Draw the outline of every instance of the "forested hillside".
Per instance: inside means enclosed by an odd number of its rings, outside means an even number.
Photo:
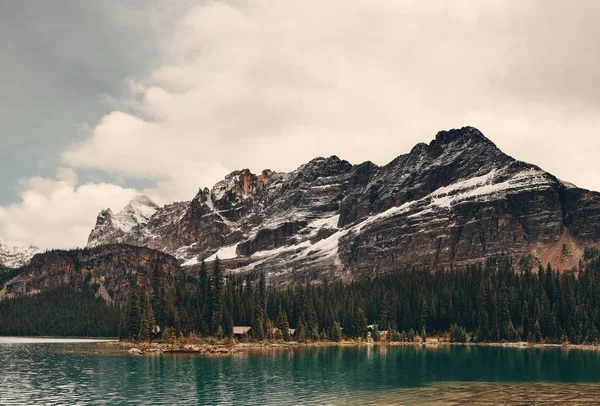
[[[515,263],[506,256],[495,257],[482,264],[469,266],[465,269],[428,271],[408,269],[377,277],[359,279],[349,283],[327,281],[282,289],[268,282],[263,273],[241,276],[230,275],[218,260],[209,266],[202,262],[199,274],[189,274],[185,281],[180,273],[170,285],[162,285],[159,279],[151,278],[149,283],[140,283],[121,293],[126,298],[122,305],[113,305],[98,295],[98,285],[86,280],[80,284],[68,284],[32,295],[24,294],[0,301],[0,335],[114,336],[118,333],[123,338],[150,339],[153,327],[160,326],[160,333],[152,335],[158,339],[164,334],[228,337],[232,335],[234,325],[252,326],[251,338],[259,340],[274,338],[274,327],[285,333],[288,327],[297,329],[296,340],[318,340],[366,337],[368,324],[377,324],[380,330],[387,330],[389,339],[411,339],[416,336],[445,334],[451,330],[457,341],[465,339],[464,330],[472,341],[531,341],[591,343],[600,341],[600,252],[590,247],[577,270],[559,272],[548,267],[531,271],[531,263],[525,259]],[[21,271],[0,274],[0,283],[16,275]]]
[[[120,312],[118,307],[109,305],[101,298],[95,297],[93,289],[89,286],[78,290],[67,285],[50,291],[46,291],[36,295],[23,295],[12,299],[0,301],[0,336],[74,336],[113,337],[117,336],[119,316]]]
[[[377,323],[381,330],[389,330],[392,338],[412,337],[425,331],[427,335],[466,330],[474,341],[535,341],[583,343],[600,341],[600,261],[598,250],[588,249],[579,270],[560,273],[548,267],[532,272],[526,259],[517,264],[503,256],[460,270],[425,272],[421,270],[404,270],[386,276],[355,281],[349,284],[327,282],[282,290],[268,286],[263,274],[256,279],[223,276],[220,264],[217,260],[211,273],[202,265],[198,280],[179,284],[175,291],[153,296],[142,290],[136,291],[130,298],[121,320],[121,337],[148,338],[150,326],[156,323],[165,331],[186,335],[193,332],[205,336],[231,336],[233,325],[252,325],[252,337],[259,340],[271,337],[274,326],[285,332],[287,326],[298,328],[296,338],[300,340],[337,339],[340,334],[347,337],[366,337],[367,324]]]

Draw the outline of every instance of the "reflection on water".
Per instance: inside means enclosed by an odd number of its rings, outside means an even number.
[[[305,348],[256,353],[250,352],[223,357],[210,357],[183,355],[132,356],[115,352],[113,347],[91,343],[19,343],[0,345],[0,404],[122,404],[129,401],[138,404],[251,404],[255,405],[322,404],[504,404],[539,404],[543,402],[600,400],[600,354],[595,352],[557,349],[527,349],[480,347],[447,347],[431,349],[409,347]]]

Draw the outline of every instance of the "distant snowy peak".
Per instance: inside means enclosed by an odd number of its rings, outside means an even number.
[[[0,243],[0,265],[9,268],[19,268],[28,264],[32,257],[36,254],[40,253],[42,251],[39,248],[34,246],[24,247],[7,246]]]
[[[146,196],[141,195],[136,197],[120,212],[116,215],[113,216],[113,225],[124,232],[128,232],[136,226],[146,224],[159,208],[159,206]]]
[[[93,247],[104,244],[114,242],[122,242],[122,236],[130,232],[136,227],[146,225],[159,208],[159,206],[146,196],[141,195],[136,197],[127,204],[123,210],[116,214],[110,209],[103,210],[97,217],[96,225],[89,237],[88,242],[88,247]]]

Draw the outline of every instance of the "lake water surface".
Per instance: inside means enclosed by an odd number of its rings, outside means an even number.
[[[0,405],[46,404],[209,404],[295,405],[314,404],[350,405],[355,404],[491,404],[600,404],[600,352],[579,350],[482,347],[448,347],[428,348],[406,347],[326,347],[239,353],[225,356],[173,355],[132,356],[117,347],[95,342],[0,338]]]

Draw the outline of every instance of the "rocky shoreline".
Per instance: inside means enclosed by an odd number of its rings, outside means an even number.
[[[500,347],[530,349],[557,348],[591,351],[600,351],[600,345],[584,344],[557,344],[514,342],[499,343],[495,342],[485,343],[452,343],[446,340],[428,339],[426,343],[420,342],[376,342],[364,340],[346,340],[339,342],[284,342],[280,341],[266,342],[206,342],[198,340],[178,340],[170,343],[158,342],[153,343],[124,341],[107,342],[103,345],[119,346],[126,352],[133,355],[156,354],[170,353],[179,354],[227,355],[245,352],[254,352],[280,350],[287,350],[296,348],[317,347],[347,347],[370,346],[393,346],[436,347],[440,348],[453,346],[476,347]]]
[[[332,342],[284,342],[280,341],[272,342],[221,342],[211,343],[199,341],[187,340],[183,340],[170,343],[158,342],[149,343],[145,342],[118,341],[105,343],[105,345],[122,347],[127,353],[135,355],[171,353],[190,354],[231,354],[249,351],[272,350],[287,350],[291,348],[310,347],[342,346],[346,347],[364,345],[372,345],[372,343],[352,341]],[[412,343],[386,343],[386,345],[415,345]]]

